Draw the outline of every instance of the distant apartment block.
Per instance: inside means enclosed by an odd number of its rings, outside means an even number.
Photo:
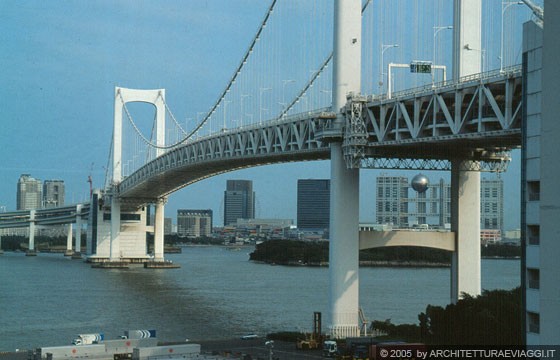
[[[43,184],[43,207],[46,208],[63,206],[65,202],[65,185],[63,180],[45,180]]]
[[[17,185],[17,210],[29,210],[41,208],[42,198],[42,184],[41,180],[33,178],[30,174],[22,174],[19,179]]]
[[[391,224],[396,227],[407,227],[409,223],[409,182],[407,177],[401,176],[379,176],[376,180],[376,213],[377,223],[382,224]]]
[[[329,227],[330,213],[330,180],[326,179],[299,179],[297,185],[297,227],[301,230],[327,230]]]
[[[192,237],[211,236],[213,223],[212,221],[213,217],[213,210],[191,210],[181,209],[177,211],[177,235],[180,237]]]
[[[390,224],[395,227],[400,228],[410,227],[416,224],[427,224],[433,226],[443,227],[451,221],[450,209],[451,209],[450,184],[441,179],[436,183],[428,185],[425,191],[417,192],[411,188],[408,177],[402,176],[379,176],[376,180],[376,220],[378,224]],[[484,234],[492,241],[500,237],[500,233],[503,232],[503,181],[499,179],[481,179],[481,229],[496,230]]]
[[[226,186],[226,190],[224,193],[224,226],[236,224],[238,219],[255,219],[255,194],[253,191],[252,181],[248,180],[227,180]]]

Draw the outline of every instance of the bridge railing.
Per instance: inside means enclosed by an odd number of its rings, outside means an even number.
[[[331,111],[331,107],[325,107],[314,110],[290,115],[279,118],[275,118],[271,120],[264,121],[261,123],[255,123],[234,128],[227,128],[195,139],[191,138],[183,144],[176,146],[179,147],[192,144],[198,141],[202,141],[228,134],[265,128],[266,127],[304,120],[314,117],[322,113]]]
[[[483,81],[500,77],[507,77],[521,73],[521,65],[515,65],[506,68],[473,74],[462,77],[457,80],[453,79],[434,83],[394,92],[388,98],[388,94],[377,94],[368,96],[367,100],[371,102],[376,101],[385,101],[397,98],[412,96],[428,92],[435,91],[441,92],[452,89],[458,85],[458,84],[475,81]]]

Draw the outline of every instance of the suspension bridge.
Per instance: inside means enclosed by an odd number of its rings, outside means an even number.
[[[331,332],[334,337],[359,336],[358,250],[379,245],[379,239],[359,233],[359,169],[411,169],[451,171],[452,197],[452,232],[438,243],[430,246],[453,250],[451,300],[456,302],[462,292],[480,294],[480,171],[506,171],[511,149],[521,147],[524,82],[518,54],[521,26],[513,8],[518,2],[483,2],[477,0],[452,2],[434,0],[428,7],[417,1],[410,6],[392,6],[386,1],[337,0],[333,3],[321,1],[295,2],[273,0],[247,49],[229,81],[210,108],[182,121],[177,119],[166,99],[164,89],[143,90],[120,87],[115,88],[113,140],[108,161],[105,188],[94,191],[88,207],[87,259],[110,266],[126,262],[148,262],[165,265],[163,250],[163,214],[166,201],[177,190],[217,174],[267,164],[331,159],[330,266]],[[415,245],[421,241],[408,233],[383,240],[386,247],[393,243]],[[147,120],[130,104],[141,102],[154,105],[153,119]],[[526,17],[542,23],[542,14],[537,7],[523,6]],[[154,231],[154,259],[146,253],[146,231]],[[75,222],[83,215],[67,208],[66,222]],[[147,225],[149,205],[155,205],[155,224]],[[25,220],[32,224],[40,221],[32,211]],[[5,215],[0,219],[7,226],[16,221]],[[447,68],[453,76],[447,79]]]

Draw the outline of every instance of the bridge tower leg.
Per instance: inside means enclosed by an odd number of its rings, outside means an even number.
[[[36,254],[34,241],[35,233],[35,210],[30,210],[29,234],[29,241],[28,250],[26,254],[28,256],[35,256]]]
[[[164,155],[165,137],[165,89],[145,90],[131,89],[116,87],[115,91],[114,114],[112,176],[112,181],[114,192],[111,202],[111,232],[110,255],[110,261],[121,260],[119,235],[121,228],[120,215],[121,207],[118,191],[118,185],[122,180],[122,152],[123,134],[122,130],[123,114],[123,109],[124,105],[130,102],[140,102],[152,104],[156,109],[156,156]],[[161,259],[163,259],[163,229],[162,227],[161,242]],[[163,226],[163,204],[161,207],[162,224]],[[125,236],[123,236],[123,244],[127,241]],[[124,258],[128,254],[123,254]],[[158,212],[156,209],[156,217]]]
[[[330,282],[331,336],[338,338],[358,336],[360,332],[359,321],[359,279],[358,275],[359,255],[359,169],[348,169],[345,163],[340,142],[332,142],[331,148],[330,221],[330,231],[329,266]],[[332,108],[337,114],[346,102],[346,95],[350,92],[360,93],[361,43],[361,0],[336,0],[334,11],[334,36]],[[343,117],[339,114],[335,124],[341,129],[344,121]]]
[[[451,276],[451,303],[457,302],[463,292],[475,296],[481,294],[480,219],[480,172],[471,170],[478,168],[476,163],[466,159],[452,159],[451,182],[451,230],[456,234],[456,250],[452,257]],[[453,67],[453,77],[456,81],[465,76],[481,72],[483,55],[481,47],[481,0],[455,0],[454,4]],[[458,127],[461,119],[455,120]]]
[[[161,199],[156,202],[155,207],[155,211],[154,234],[154,261],[159,262],[164,262],[164,206],[165,202],[164,199]]]

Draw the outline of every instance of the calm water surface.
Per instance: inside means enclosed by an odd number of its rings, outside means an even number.
[[[157,329],[159,339],[171,341],[175,340],[213,338],[230,338],[253,332],[260,334],[284,330],[311,330],[313,311],[323,312],[323,324],[328,324],[328,268],[316,268],[273,266],[248,262],[250,246],[235,252],[221,247],[186,247],[181,254],[170,254],[165,257],[181,265],[181,269],[165,270],[150,270],[138,267],[125,270],[93,269],[82,261],[68,259],[59,254],[40,254],[36,257],[26,257],[21,253],[6,253],[0,257],[0,351],[69,344],[74,336],[80,333],[103,332],[106,338],[116,338],[128,329]],[[425,309],[427,304],[444,305],[449,301],[449,269],[407,268],[360,268],[360,303],[369,321],[390,319],[394,323],[417,323],[417,315]],[[484,289],[510,289],[520,285],[519,260],[482,260],[482,285]]]

